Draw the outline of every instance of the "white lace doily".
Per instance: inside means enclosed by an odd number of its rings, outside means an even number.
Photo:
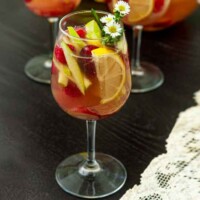
[[[128,190],[125,194],[120,200],[200,200],[200,91],[195,94],[195,99],[197,103],[197,106],[192,107],[181,113],[180,114],[174,127],[167,140],[166,149],[167,153],[159,156],[152,160],[152,161],[147,168],[143,173],[141,177],[140,185],[135,185],[132,189]]]

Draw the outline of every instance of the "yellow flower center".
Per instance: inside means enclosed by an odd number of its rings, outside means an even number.
[[[125,11],[125,7],[122,5],[120,5],[119,8],[120,11]]]
[[[112,33],[116,33],[117,31],[116,27],[115,26],[111,26],[110,28],[109,26],[109,31]]]

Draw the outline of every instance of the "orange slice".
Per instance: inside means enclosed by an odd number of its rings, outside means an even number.
[[[156,10],[156,3],[159,4],[159,0],[154,0],[154,9],[151,15],[143,20],[142,22],[141,20],[141,24],[147,26],[145,25],[149,25],[153,23],[158,20],[165,15],[166,11],[167,12],[171,2],[171,0],[163,0],[163,4],[162,5],[159,9],[159,11]]]
[[[99,81],[100,85],[100,92],[101,102],[99,103],[104,104],[110,102],[118,97],[121,92],[125,82],[125,65],[123,61],[119,55],[114,51],[110,49],[103,47],[99,47],[101,48],[94,49],[92,52],[93,57],[96,69],[97,77]]]
[[[154,4],[154,0],[130,0],[129,3],[131,10],[131,12],[124,18],[124,22],[128,24],[133,24],[138,22],[139,21],[144,19],[149,16],[153,12]],[[115,4],[117,1],[118,0],[114,0]]]

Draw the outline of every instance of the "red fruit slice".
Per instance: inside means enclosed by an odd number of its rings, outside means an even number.
[[[81,38],[85,38],[86,34],[86,30],[82,27],[76,27],[75,29],[78,34]]]
[[[67,87],[64,88],[65,92],[65,94],[71,97],[77,97],[82,96],[82,94],[80,90],[78,88],[74,82],[70,81],[69,82],[67,86]]]
[[[162,9],[164,5],[165,1],[166,0],[154,0],[154,7],[153,12],[156,13],[160,12]]]
[[[74,52],[76,52],[76,50],[74,46],[70,44],[67,44],[70,49]]]
[[[152,14],[146,19],[140,22],[141,24],[145,26],[149,26],[157,22],[160,18],[164,16],[166,12],[167,12],[171,2],[171,0],[154,0],[154,8]]]
[[[54,62],[52,61],[51,74],[57,74],[58,72],[57,68],[56,67]]]
[[[92,59],[92,55],[91,51],[99,47],[95,46],[96,45],[88,45],[83,48],[82,49],[80,53],[80,56],[83,58],[79,58],[79,63],[81,67],[83,72],[85,73],[87,77],[92,78],[96,76],[96,72],[95,65]]]
[[[61,63],[63,64],[67,64],[67,62],[64,55],[63,49],[57,45],[56,44],[54,52],[55,54],[56,59]]]
[[[70,109],[71,110],[67,112],[72,115],[77,117],[78,118],[86,120],[96,120],[101,118],[101,116],[100,116],[96,113],[89,110],[88,109],[87,107],[80,107],[76,108]]]

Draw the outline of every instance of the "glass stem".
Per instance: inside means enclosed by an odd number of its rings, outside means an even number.
[[[132,75],[143,75],[143,71],[140,64],[140,54],[141,44],[142,36],[143,26],[141,25],[136,25],[132,27],[133,35],[133,48],[131,58],[131,64],[132,70],[131,68]]]
[[[55,40],[57,35],[58,28],[58,24],[57,21],[58,23],[58,18],[56,17],[52,17],[54,18],[48,18],[48,20],[50,27],[50,48],[51,54],[52,54],[54,47]]]
[[[96,127],[96,121],[91,120],[87,120],[86,122],[87,132],[87,150],[88,156],[87,161],[88,165],[89,165],[93,166],[92,165],[96,164],[95,155],[95,143]]]
[[[81,175],[87,176],[92,174],[93,175],[101,170],[99,165],[96,160],[95,155],[95,144],[96,126],[96,121],[94,120],[88,120],[86,121],[87,135],[87,159],[83,166],[79,169],[79,173],[81,173]]]
[[[49,23],[50,27],[50,48],[49,59],[47,59],[44,63],[44,67],[48,69],[50,69],[52,65],[52,54],[54,47],[54,43],[57,35],[58,27],[58,18],[54,17],[55,18],[49,18],[47,19]]]

